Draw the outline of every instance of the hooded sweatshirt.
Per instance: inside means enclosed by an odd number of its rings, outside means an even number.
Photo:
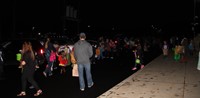
[[[90,60],[91,56],[92,58],[93,52],[92,47],[90,43],[85,40],[80,40],[74,44],[74,54],[76,61],[77,59],[77,64],[90,64],[91,63]]]

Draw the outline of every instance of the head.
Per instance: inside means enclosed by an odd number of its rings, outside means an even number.
[[[84,33],[80,33],[79,37],[81,40],[85,40],[86,38],[86,34]]]
[[[35,59],[34,54],[32,47],[32,46],[31,42],[27,41],[28,42],[24,42],[22,46],[22,54],[28,51],[32,52],[31,53],[31,58],[34,60]]]

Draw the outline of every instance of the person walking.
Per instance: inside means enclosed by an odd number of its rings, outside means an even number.
[[[91,88],[94,84],[92,77],[91,70],[91,63],[90,58],[92,57],[93,53],[92,47],[90,43],[85,40],[86,38],[86,34],[84,33],[80,33],[79,38],[80,40],[75,43],[74,46],[74,56],[78,65],[79,80],[80,90],[83,91],[85,90],[84,72],[84,68],[85,70],[86,76],[88,88]]]
[[[55,60],[55,56],[56,50],[52,43],[51,42],[50,38],[49,37],[46,39],[45,46],[45,58],[46,56],[47,63],[46,67],[43,73],[45,77],[50,76],[52,76],[53,72],[52,74],[53,69],[52,71],[53,67],[53,65]],[[51,59],[51,57],[54,57],[54,59]]]
[[[133,67],[132,70],[136,70],[139,65],[141,70],[143,68],[144,68],[143,56],[141,44],[139,42],[137,45],[133,47],[133,51],[131,51],[135,54],[134,55],[135,62]]]
[[[20,62],[23,68],[22,72],[21,81],[22,87],[22,91],[18,94],[16,95],[19,96],[26,96],[26,89],[27,81],[32,84],[37,91],[34,95],[34,96],[38,96],[42,94],[42,90],[40,89],[38,85],[34,79],[34,73],[36,68],[35,65],[36,67],[35,57],[32,47],[31,43],[29,42],[25,42],[23,45],[23,49],[22,49],[23,51],[22,58]]]

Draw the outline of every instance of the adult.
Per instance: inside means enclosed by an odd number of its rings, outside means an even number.
[[[92,47],[90,43],[85,40],[86,38],[86,34],[84,33],[80,33],[79,38],[80,40],[75,43],[74,46],[74,55],[78,65],[79,80],[80,90],[83,91],[85,90],[84,72],[84,68],[85,70],[86,76],[88,88],[91,88],[92,87],[94,83],[92,78],[91,69],[91,63],[90,58],[92,57],[93,53]]]
[[[35,57],[32,47],[31,43],[29,42],[25,42],[23,45],[23,50],[22,48],[23,52],[21,62],[20,62],[23,68],[22,73],[21,79],[22,87],[22,91],[18,94],[16,95],[19,96],[25,96],[26,94],[26,89],[27,81],[32,84],[37,91],[34,95],[34,96],[38,96],[42,94],[42,90],[40,89],[38,85],[34,79],[34,73],[36,68],[35,65],[36,67]]]

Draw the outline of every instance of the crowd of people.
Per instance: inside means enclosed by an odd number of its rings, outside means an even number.
[[[162,51],[164,58],[168,58],[168,54],[172,52],[174,53],[174,60],[182,62],[187,62],[187,56],[193,56],[196,54],[195,49],[198,47],[194,45],[194,40],[184,37],[181,40],[180,37],[172,37],[169,39],[159,39],[148,37],[150,38],[136,38],[130,37],[114,38],[116,39],[101,36],[96,40],[98,45],[91,45],[86,39],[86,33],[80,33],[78,41],[74,44],[73,49],[69,48],[67,44],[60,46],[59,43],[52,43],[50,37],[47,38],[44,44],[45,52],[45,56],[47,63],[43,74],[45,77],[49,77],[53,75],[53,70],[58,69],[60,70],[60,74],[65,74],[67,65],[73,67],[72,75],[79,78],[79,82],[80,90],[83,91],[85,90],[85,85],[86,85],[84,77],[84,73],[86,73],[86,77],[87,83],[88,88],[91,88],[94,84],[91,71],[91,64],[94,64],[99,61],[103,61],[105,59],[115,59],[115,57],[120,56],[121,53],[125,54],[127,53],[131,55],[132,59],[132,70],[140,69],[145,68],[144,53],[149,51],[152,47],[153,50],[156,46],[158,50]],[[22,57],[20,63],[22,70],[22,79],[21,77],[22,85],[22,91],[17,96],[26,96],[26,86],[28,80],[32,85],[37,91],[33,96],[38,96],[42,94],[42,90],[40,88],[37,84],[33,77],[37,64],[35,63],[35,59],[31,44],[30,42],[24,42],[22,49]],[[58,61],[58,64],[54,63]]]

